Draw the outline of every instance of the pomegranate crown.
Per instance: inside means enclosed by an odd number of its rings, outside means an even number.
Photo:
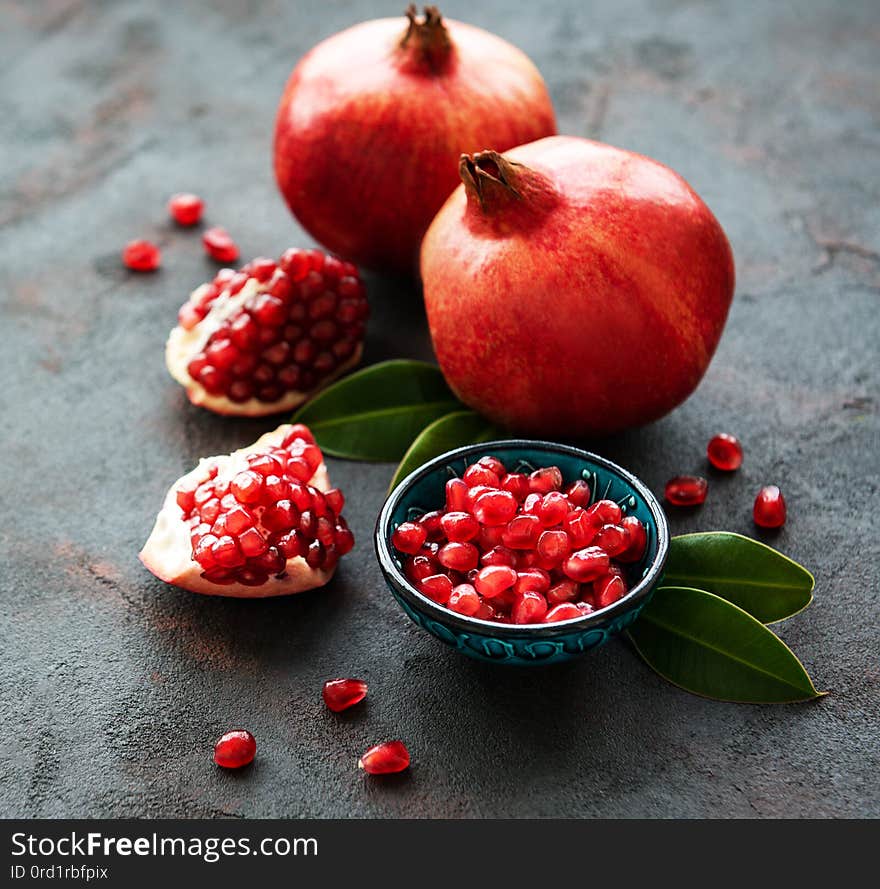
[[[424,6],[424,18],[419,20],[416,4],[410,4],[405,13],[409,22],[408,27],[400,42],[400,49],[413,51],[418,62],[428,67],[432,72],[437,73],[444,67],[452,49],[452,44],[449,33],[443,22],[442,16],[437,6]]]

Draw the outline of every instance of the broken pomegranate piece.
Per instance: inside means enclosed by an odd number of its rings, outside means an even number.
[[[191,402],[221,414],[260,416],[291,410],[359,362],[369,309],[364,286],[354,265],[316,250],[288,249],[277,261],[257,257],[238,271],[222,268],[212,281],[198,287],[178,312],[178,325],[171,333],[166,348],[166,362],[171,375],[184,386]]]
[[[306,426],[286,424],[260,438],[254,445],[231,454],[201,460],[198,467],[172,484],[149,538],[140,555],[141,562],[159,579],[198,593],[242,597],[265,597],[291,594],[323,586],[332,578],[338,559],[352,549],[355,540],[341,513],[345,499],[339,490],[331,488],[322,454]]]

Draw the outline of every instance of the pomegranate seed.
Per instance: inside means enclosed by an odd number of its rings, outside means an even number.
[[[568,557],[572,550],[571,540],[566,532],[561,530],[547,530],[542,533],[537,544],[536,550],[542,559],[550,563],[554,567]]]
[[[496,546],[481,555],[481,562],[484,566],[499,565],[510,567],[512,568],[516,566],[516,556],[511,550],[503,546]]]
[[[420,582],[437,573],[438,565],[434,559],[424,554],[418,554],[407,560],[404,566],[404,571],[408,579],[415,585],[419,585]]]
[[[603,550],[597,547],[590,547],[576,551],[567,558],[563,565],[563,570],[566,576],[579,583],[591,581],[607,572],[610,562],[608,554]]]
[[[621,522],[622,527],[627,531],[629,543],[624,551],[617,554],[616,558],[622,562],[630,563],[640,561],[644,556],[647,545],[647,533],[645,527],[639,519],[633,516],[627,516]]]
[[[552,585],[546,594],[548,602],[552,605],[568,602],[572,602],[578,598],[580,591],[578,584],[572,580],[566,579]]]
[[[591,490],[589,484],[583,480],[577,480],[570,485],[566,490],[566,496],[570,504],[574,507],[582,507],[584,508],[588,506],[591,498]]]
[[[479,463],[467,467],[462,477],[464,482],[470,487],[483,485],[492,488],[498,488],[500,481],[498,474],[488,467]]]
[[[405,745],[400,740],[393,740],[372,747],[362,754],[358,761],[358,767],[368,774],[375,775],[388,774],[401,772],[410,766],[410,755]]]
[[[254,760],[256,752],[256,741],[253,735],[247,730],[237,729],[225,733],[215,742],[213,758],[216,764],[224,768],[235,769],[248,765]]]
[[[522,501],[530,492],[529,480],[526,475],[519,473],[505,475],[501,480],[500,488],[512,494],[518,501]]]
[[[444,604],[448,601],[452,591],[452,582],[449,577],[444,574],[434,574],[423,579],[419,583],[418,587],[421,592],[433,601],[439,604]]]
[[[504,530],[502,538],[503,545],[511,549],[533,549],[543,529],[540,519],[534,515],[517,515],[509,522]]]
[[[517,579],[513,592],[520,593],[530,590],[541,593],[546,593],[550,587],[550,576],[548,572],[540,568],[531,567],[517,573]]]
[[[463,573],[477,567],[479,559],[479,551],[472,543],[450,542],[440,548],[437,555],[438,561],[446,568]]]
[[[541,494],[546,494],[552,491],[559,490],[562,484],[562,474],[558,467],[553,466],[539,469],[531,473],[529,477],[530,492]]]
[[[236,475],[232,480],[230,487],[231,491],[238,501],[244,504],[256,503],[261,499],[264,485],[264,480],[262,475],[252,470],[244,470]]]
[[[454,511],[443,514],[439,522],[449,542],[467,542],[472,540],[479,534],[480,528],[479,522],[467,512]]]
[[[563,522],[563,528],[571,539],[574,548],[584,548],[592,542],[598,530],[592,519],[583,508],[578,507],[571,511]]]
[[[597,529],[605,524],[619,524],[622,519],[623,514],[620,506],[615,501],[604,499],[598,501],[586,510],[587,515]]]
[[[439,510],[424,514],[419,521],[426,532],[428,540],[433,541],[442,540],[444,534],[441,523],[443,513]]]
[[[582,617],[583,615],[579,608],[574,604],[570,602],[565,602],[555,606],[548,611],[544,618],[544,623],[555,622]]]
[[[593,546],[601,548],[611,557],[615,557],[626,550],[629,544],[628,534],[625,528],[621,525],[607,524],[601,527],[592,542]]]
[[[448,603],[448,607],[455,612],[468,616],[473,616],[479,611],[481,603],[480,597],[473,585],[466,583],[454,587],[451,594]]]
[[[169,213],[178,224],[184,226],[191,226],[197,224],[201,219],[204,205],[202,200],[194,194],[188,193],[177,193],[170,198],[168,204]]]
[[[705,478],[693,476],[680,476],[670,479],[666,484],[664,493],[667,501],[674,506],[689,507],[700,505],[705,502],[708,490],[708,483]]]
[[[400,552],[410,554],[414,554],[418,552],[427,539],[427,532],[424,525],[411,522],[404,522],[399,525],[392,535],[392,545]]]
[[[785,524],[787,513],[787,509],[785,500],[779,488],[774,485],[761,487],[755,500],[753,510],[753,517],[756,525],[766,528],[778,528]]]
[[[446,498],[445,503],[447,512],[466,512],[468,508],[468,487],[466,483],[460,479],[456,478],[448,481],[446,485]]]
[[[328,709],[334,712],[341,712],[360,702],[366,697],[368,689],[366,681],[346,677],[326,681],[323,686],[322,693],[323,699]]]
[[[625,595],[627,591],[624,580],[618,574],[610,574],[596,581],[593,586],[593,597],[596,608],[603,608],[617,601]]]
[[[527,590],[518,596],[512,608],[511,617],[514,624],[528,624],[541,622],[547,613],[548,608],[546,599],[538,592]]]
[[[478,497],[472,508],[473,516],[482,524],[493,526],[507,524],[517,513],[517,501],[508,491],[497,490],[484,493]]]
[[[717,469],[725,471],[734,471],[740,468],[743,460],[743,452],[741,444],[736,437],[727,433],[719,433],[710,440],[707,447],[707,456],[710,463]]]
[[[478,545],[485,551],[502,545],[505,528],[504,526],[481,526],[477,541]]]
[[[246,560],[239,548],[236,540],[232,537],[228,535],[222,535],[212,547],[212,553],[217,564],[222,567],[231,568],[238,567],[244,564]]]
[[[477,461],[477,465],[482,466],[488,469],[500,478],[501,478],[507,474],[506,468],[502,461],[493,456],[485,456]]]
[[[202,240],[205,251],[212,259],[223,263],[234,262],[238,259],[239,251],[237,246],[224,228],[220,227],[213,227],[208,229],[203,233]]]
[[[147,240],[140,239],[128,242],[122,252],[122,260],[124,265],[132,271],[148,272],[157,270],[161,263],[161,253],[158,246]]]
[[[323,493],[328,507],[334,515],[339,515],[344,508],[345,500],[343,493],[338,489],[333,488]]]
[[[514,586],[517,580],[517,573],[512,568],[501,565],[488,565],[479,570],[474,582],[474,586],[481,595],[486,598],[493,598],[499,595],[507,589]]]
[[[268,548],[267,542],[259,530],[255,528],[249,528],[240,534],[238,538],[239,547],[246,558],[251,558],[259,556],[265,553]]]

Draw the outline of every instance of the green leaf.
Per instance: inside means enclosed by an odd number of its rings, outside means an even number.
[[[639,654],[649,666],[666,679],[689,692],[724,701],[748,703],[778,703],[810,700],[820,696],[801,663],[791,651],[772,631],[739,607],[711,593],[696,589],[664,586],[658,589],[628,633]]]
[[[416,439],[399,464],[389,489],[393,490],[399,482],[413,471],[431,459],[449,450],[460,446],[488,441],[498,437],[499,430],[480,415],[472,411],[463,410],[447,414],[426,427]]]
[[[757,541],[735,533],[718,531],[683,535],[672,538],[663,581],[664,585],[690,587],[707,590],[737,605],[763,623],[771,623],[792,616],[805,608],[811,602],[814,578],[805,568],[773,549]]]
[[[405,360],[392,360],[373,365],[346,377],[319,393],[295,413],[293,421],[308,424],[319,446],[329,455],[356,460],[399,461],[419,432],[435,419],[462,407],[447,385],[438,367],[424,362]]]

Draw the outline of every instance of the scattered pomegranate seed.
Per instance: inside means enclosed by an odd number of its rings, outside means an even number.
[[[122,252],[122,260],[124,265],[131,270],[143,272],[156,271],[161,265],[161,253],[159,247],[148,240],[139,239],[128,242]]]
[[[755,524],[765,528],[778,528],[785,524],[787,513],[787,509],[785,500],[779,488],[774,485],[768,485],[760,489],[754,503],[753,516]]]
[[[389,774],[403,771],[410,766],[410,755],[405,745],[400,740],[392,740],[369,748],[358,760],[358,767],[367,773],[373,775]]]
[[[708,483],[705,478],[693,476],[680,476],[670,479],[665,485],[665,498],[670,504],[680,507],[690,507],[700,505],[706,500],[708,489]]]
[[[238,729],[229,731],[222,735],[215,744],[213,757],[216,764],[224,768],[235,769],[243,767],[249,764],[254,760],[256,751],[256,741],[253,735],[247,730]]]
[[[462,478],[451,478],[445,488],[445,509],[427,512],[416,522],[403,523],[392,535],[392,543],[403,557],[402,567],[406,576],[425,596],[457,613],[479,619],[524,624],[572,619],[614,603],[629,590],[622,563],[639,563],[647,550],[647,529],[636,516],[626,516],[618,503],[605,499],[592,504],[590,484],[580,479],[565,486],[559,467],[542,467],[528,474],[510,473],[500,460],[489,455],[466,467]]]
[[[707,456],[710,463],[717,469],[725,471],[734,471],[740,468],[743,460],[743,452],[741,444],[736,437],[727,433],[721,433],[714,436],[707,445]]]
[[[205,251],[211,258],[218,262],[225,263],[235,262],[239,256],[239,249],[226,230],[221,227],[213,227],[206,230],[201,237]]]
[[[180,226],[191,226],[197,224],[201,219],[204,205],[202,200],[197,195],[189,193],[177,193],[170,198],[168,204],[169,213]]]
[[[322,691],[322,695],[327,708],[334,712],[340,712],[353,706],[365,698],[368,690],[367,685],[363,680],[350,678],[340,678],[325,681]]]

